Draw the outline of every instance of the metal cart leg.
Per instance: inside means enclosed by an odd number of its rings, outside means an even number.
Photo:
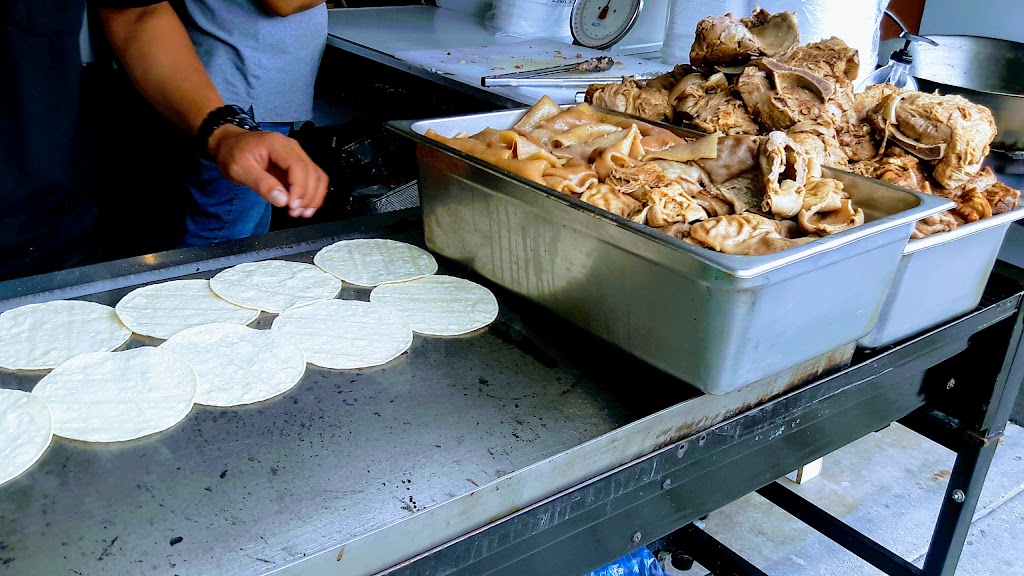
[[[1001,434],[1001,429],[995,438],[976,438],[972,446],[964,446],[958,454],[954,465],[924,563],[922,574],[929,576],[953,576],[960,558],[964,544],[971,526],[984,482],[998,445],[998,438]]]

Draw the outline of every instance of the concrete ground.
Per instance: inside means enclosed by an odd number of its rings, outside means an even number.
[[[826,456],[821,475],[800,486],[786,481],[787,486],[920,567],[954,460],[953,453],[924,439],[904,427],[895,424]],[[882,573],[810,529],[754,493],[740,499],[710,515],[705,525],[708,532],[772,576],[862,576]],[[1020,550],[1024,534],[1024,429],[1011,424],[996,454],[956,575],[961,576],[998,576],[1024,573],[1024,551]],[[708,572],[698,565],[688,572],[669,571],[674,575],[701,576]]]

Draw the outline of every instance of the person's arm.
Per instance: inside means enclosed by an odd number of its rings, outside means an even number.
[[[265,10],[274,15],[284,17],[311,9],[324,3],[324,0],[262,0],[262,4]]]
[[[114,53],[136,87],[155,108],[189,134],[195,134],[206,116],[224,103],[205,70],[180,19],[167,1],[152,6],[120,9],[101,9],[100,14]],[[309,217],[321,206],[327,187],[327,176],[304,152],[295,140],[273,132],[249,132],[232,125],[225,125],[215,131],[209,140],[209,150],[225,177],[251,188],[276,206],[288,206],[293,217]]]

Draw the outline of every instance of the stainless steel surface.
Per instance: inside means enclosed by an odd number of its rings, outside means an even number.
[[[376,573],[543,499],[709,427],[786,391],[794,382],[774,381],[723,396],[704,395],[499,290],[501,316],[489,329],[467,338],[416,338],[410,353],[381,368],[356,372],[310,369],[298,387],[280,398],[246,408],[227,410],[199,407],[182,423],[161,435],[117,445],[90,445],[57,439],[33,470],[0,488],[0,557],[4,574],[191,574],[366,575]],[[0,284],[0,306],[74,296],[110,304],[139,284],[185,276],[208,277],[224,266],[270,257],[308,261],[315,250],[338,239],[381,235],[417,242],[418,212],[405,212],[291,230],[254,239],[159,254]],[[0,386],[30,390],[41,375],[0,372]],[[838,354],[817,360],[818,365],[842,366],[849,358]],[[346,287],[343,297],[365,297],[365,291]],[[257,322],[264,328],[270,319],[266,314]],[[154,343],[136,338],[130,346]]]
[[[539,77],[486,77],[481,79],[484,86],[515,86],[526,87],[530,86],[539,87],[547,86],[558,87],[574,87],[587,86],[597,83],[619,82],[620,78],[612,78],[608,76],[582,75],[564,76],[558,75],[547,75]],[[638,80],[650,80],[665,73],[663,72],[646,72],[626,76]]]
[[[968,36],[929,35],[939,46],[914,43],[909,49],[914,59],[910,73],[917,78],[922,91],[960,94],[974,102],[985,106],[992,110],[999,131],[992,148],[1009,152],[1020,152],[1024,158],[1024,44],[1005,40]]]
[[[874,325],[916,219],[952,206],[948,201],[906,191],[848,173],[829,171],[829,175],[843,181],[857,204],[866,209],[868,224],[779,254],[767,256],[732,256],[696,247],[525,180],[422,136],[428,128],[446,135],[512,126],[523,111],[509,111],[416,122],[393,122],[391,126],[417,142],[426,243],[433,250],[466,265],[491,280],[534,301],[650,363],[710,393],[725,393],[787,370],[864,337]]]
[[[860,345],[869,348],[881,347],[897,342],[969,312],[978,305],[1008,229],[1013,222],[1024,217],[1024,207],[1006,213],[958,227],[952,231],[909,242],[906,248],[877,324],[871,332],[859,341]]]

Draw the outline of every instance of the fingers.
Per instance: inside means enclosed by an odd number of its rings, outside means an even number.
[[[311,217],[322,204],[328,187],[328,176],[306,154],[295,140],[273,132],[240,132],[217,148],[218,163],[222,171],[228,178],[251,188],[275,206],[289,208],[289,214],[294,217]]]
[[[289,194],[285,185],[263,168],[257,158],[247,155],[242,155],[229,161],[221,170],[231,180],[249,187],[276,207],[283,207],[289,204]]]
[[[275,146],[271,148],[269,158],[273,167],[285,172],[289,187],[289,214],[294,217],[311,217],[322,204],[327,191],[328,177],[306,154],[294,139],[282,137],[276,139]]]

